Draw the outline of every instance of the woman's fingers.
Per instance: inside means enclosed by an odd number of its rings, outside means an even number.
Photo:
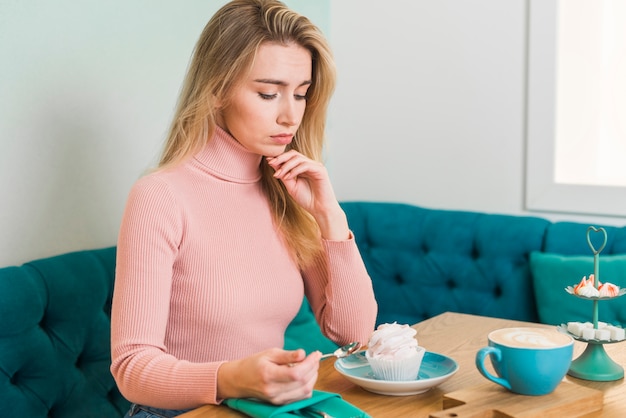
[[[309,177],[315,177],[315,175],[325,173],[325,167],[320,163],[310,159],[295,151],[291,150],[276,157],[268,159],[268,163],[275,171],[275,177],[283,179],[292,179],[298,176],[306,173],[310,173]],[[322,178],[326,177],[325,175],[320,177]]]
[[[296,151],[292,150],[273,158],[267,158],[268,164],[275,170],[274,177],[281,181],[289,194],[300,206],[314,217],[319,226],[323,238],[334,240],[344,240],[349,238],[349,230],[346,217],[336,198],[325,166],[319,162],[309,159]]]
[[[318,377],[319,363],[319,359],[320,353],[316,352],[309,355],[302,361],[293,365],[288,371],[289,379],[283,384],[279,395],[275,402],[286,403],[311,397],[313,389]]]

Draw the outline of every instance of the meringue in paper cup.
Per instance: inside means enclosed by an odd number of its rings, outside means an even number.
[[[393,381],[409,381],[417,378],[421,364],[425,351],[424,347],[419,347],[416,337],[416,330],[407,325],[402,325],[395,323],[382,324],[373,332],[369,340],[366,356],[374,374],[377,379]]]
[[[416,380],[418,376],[420,367],[425,353],[425,348],[417,346],[414,350],[414,354],[404,358],[397,359],[393,359],[381,357],[372,357],[366,350],[366,357],[373,372],[375,377],[380,380],[395,381],[409,381]]]

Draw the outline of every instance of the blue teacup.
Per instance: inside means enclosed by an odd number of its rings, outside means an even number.
[[[488,335],[488,347],[481,348],[476,355],[476,366],[481,374],[488,379],[515,393],[534,396],[548,394],[554,391],[566,374],[572,362],[574,341],[571,337],[552,328],[518,327],[516,328],[506,328],[493,331]],[[485,366],[485,360],[488,354],[497,376],[490,373]]]

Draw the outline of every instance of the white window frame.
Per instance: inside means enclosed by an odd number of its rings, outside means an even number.
[[[558,0],[530,0],[528,49],[527,144],[526,173],[526,210],[531,211],[540,211],[626,217],[626,187],[583,185],[556,183],[554,179],[555,168],[556,94],[556,64]]]

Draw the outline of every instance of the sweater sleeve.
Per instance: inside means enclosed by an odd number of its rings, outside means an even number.
[[[352,233],[350,239],[343,241],[335,241],[323,240],[324,258],[304,272],[305,290],[313,311],[324,335],[339,345],[343,345],[353,341],[359,341],[365,345],[375,327],[377,311],[377,306],[370,277],[363,262]]]
[[[118,243],[115,286],[112,305],[111,323],[112,373],[123,395],[132,402],[168,409],[180,409],[191,408],[208,403],[217,403],[217,372],[221,362],[194,363],[176,358],[168,353],[164,343],[169,313],[173,267],[184,228],[184,219],[173,195],[164,183],[152,180],[147,177],[138,181],[130,192],[121,225]]]

